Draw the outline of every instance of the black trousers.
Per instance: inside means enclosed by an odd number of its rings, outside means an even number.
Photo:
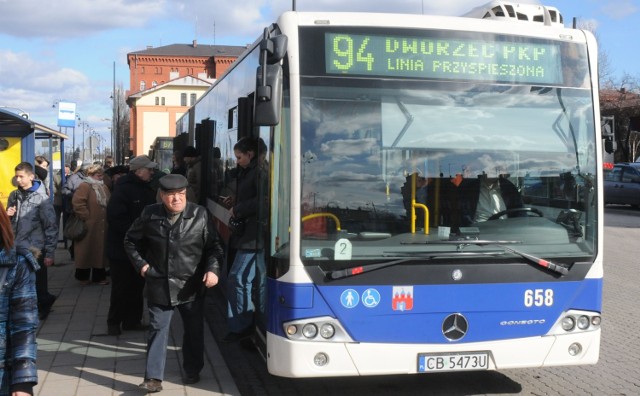
[[[50,305],[53,301],[55,297],[49,293],[48,288],[48,268],[44,264],[44,248],[41,254],[37,261],[41,268],[36,272],[36,289],[38,305],[40,306],[45,305]]]
[[[134,326],[140,323],[142,319],[143,309],[143,297],[144,279],[135,270],[132,264],[127,260],[110,260],[110,271],[112,290],[111,288],[110,305],[107,321],[108,325],[115,325]]]

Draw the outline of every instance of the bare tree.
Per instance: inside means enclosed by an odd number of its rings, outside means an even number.
[[[635,161],[640,154],[640,132],[636,131],[630,131],[628,140],[629,146],[629,161]]]
[[[601,41],[598,33],[596,24],[593,21],[590,20],[586,21],[581,21],[576,25],[580,29],[587,30],[593,34],[598,44],[598,78],[600,83],[600,87],[604,89],[611,89],[615,87],[614,82],[614,71],[612,67],[608,52],[601,44]]]

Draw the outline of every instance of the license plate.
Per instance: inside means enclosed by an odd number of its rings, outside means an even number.
[[[418,372],[436,372],[455,371],[478,370],[487,370],[489,367],[489,352],[464,352],[460,353],[438,354],[418,354]]]

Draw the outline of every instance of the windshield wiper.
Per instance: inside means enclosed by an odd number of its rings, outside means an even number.
[[[458,249],[461,250],[463,245],[491,245],[499,247],[507,251],[517,255],[527,260],[532,263],[562,275],[567,275],[569,272],[568,268],[563,266],[541,258],[531,254],[522,252],[513,248],[503,245],[506,243],[520,243],[517,241],[500,241],[478,240],[463,240],[461,241],[442,241],[449,243],[455,243],[459,244]]]
[[[368,272],[404,263],[413,260],[409,258],[404,258],[402,259],[388,261],[380,263],[374,263],[351,268],[329,271],[326,274],[327,278],[334,280],[340,279],[352,276],[362,274],[360,273]]]
[[[327,278],[334,280],[340,279],[401,264],[419,259],[450,258],[456,258],[462,256],[494,256],[508,252],[515,254],[532,263],[562,275],[567,275],[569,272],[568,268],[528,253],[524,253],[503,244],[522,243],[517,241],[464,240],[460,241],[439,241],[431,244],[452,244],[459,245],[457,251],[453,252],[416,252],[388,251],[383,253],[383,256],[396,257],[407,257],[394,260],[363,265],[351,268],[329,271],[326,274]],[[464,252],[462,250],[465,245],[492,245],[500,248],[502,251],[476,251]]]
[[[357,275],[368,272],[397,265],[416,260],[430,260],[434,258],[448,258],[464,256],[494,256],[497,254],[504,254],[504,251],[467,252],[455,251],[457,252],[385,252],[382,256],[395,257],[407,257],[394,260],[382,262],[367,264],[351,268],[329,271],[325,274],[327,278],[335,280]]]
[[[563,275],[567,275],[569,272],[568,268],[563,266],[530,254],[522,252],[507,246],[496,244],[496,246],[500,247],[525,259],[532,263],[560,274]]]

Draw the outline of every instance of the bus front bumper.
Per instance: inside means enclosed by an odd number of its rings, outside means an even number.
[[[426,372],[436,372],[465,370],[469,368],[458,367],[450,370],[445,367],[419,367],[419,356],[446,356],[457,355],[463,357],[486,352],[488,359],[487,370],[498,370],[516,368],[596,364],[599,356],[601,329],[594,331],[562,335],[524,338],[480,343],[452,344],[401,344],[379,343],[345,343],[294,341],[268,333],[267,338],[267,362],[269,372],[274,375],[293,378],[312,377],[411,374]],[[581,348],[576,355],[576,344]]]

